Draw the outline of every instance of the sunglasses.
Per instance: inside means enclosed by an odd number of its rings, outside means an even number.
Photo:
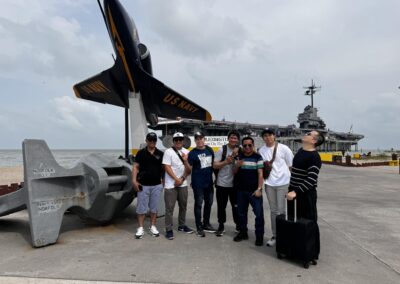
[[[175,142],[176,141],[182,141],[185,139],[183,138],[176,138],[172,140]]]
[[[244,148],[249,147],[249,148],[253,147],[253,144],[243,144],[243,146]]]
[[[155,142],[158,140],[155,138],[150,138],[146,140],[149,142]]]

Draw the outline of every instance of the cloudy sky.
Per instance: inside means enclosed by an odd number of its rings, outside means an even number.
[[[400,1],[396,0],[325,0],[321,1],[303,0],[266,1],[262,0],[235,1],[189,0],[120,0],[135,21],[141,41],[149,47],[152,56],[154,76],[169,86],[208,109],[215,119],[286,125],[296,123],[297,116],[311,100],[304,95],[304,88],[314,79],[322,88],[314,101],[329,129],[346,132],[352,127],[353,132],[366,135],[360,144],[361,148],[400,148],[400,14]],[[96,0],[2,0],[0,12],[0,132],[0,149],[19,149],[24,138],[45,139],[51,148],[123,148],[123,109],[76,99],[72,90],[73,85],[112,66],[112,47]]]

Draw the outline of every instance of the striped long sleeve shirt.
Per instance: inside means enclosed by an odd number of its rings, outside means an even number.
[[[321,160],[319,155],[317,151],[306,151],[301,148],[294,157],[289,187],[289,191],[294,191],[298,194],[302,194],[311,191],[316,190],[317,186],[318,177],[321,166]]]

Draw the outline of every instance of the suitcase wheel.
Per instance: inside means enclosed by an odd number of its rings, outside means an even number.
[[[277,257],[278,259],[282,259],[284,257],[279,253],[277,253]]]
[[[316,260],[312,260],[311,263],[313,265],[317,265],[317,261]]]
[[[303,265],[304,268],[307,269],[309,268],[309,262],[304,262]]]

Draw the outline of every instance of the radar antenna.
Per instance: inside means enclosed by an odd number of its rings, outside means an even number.
[[[353,124],[352,124],[349,130],[349,134],[353,133]]]
[[[311,98],[311,105],[312,109],[314,107],[313,102],[313,97],[315,93],[321,89],[321,86],[315,86],[315,84],[313,80],[311,81],[311,85],[307,87],[303,87],[305,90],[306,88],[305,95],[312,97]]]

